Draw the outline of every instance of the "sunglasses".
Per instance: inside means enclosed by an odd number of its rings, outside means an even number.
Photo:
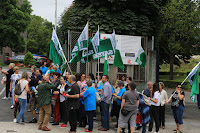
[[[179,88],[183,88],[181,87],[176,87]]]

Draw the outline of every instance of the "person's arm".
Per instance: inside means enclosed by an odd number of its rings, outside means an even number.
[[[76,99],[80,97],[80,94],[71,95],[67,94],[66,95],[67,98],[72,98]]]
[[[28,82],[25,87],[26,91],[30,94],[31,94],[31,90],[30,92]]]
[[[155,100],[151,98],[149,99],[155,103],[158,103],[158,99],[155,99]]]
[[[12,92],[12,83],[13,81],[11,79],[10,83],[10,87],[9,91]]]
[[[168,98],[167,92],[165,90],[165,96],[164,94],[165,100],[165,102],[167,102]]]
[[[139,100],[137,100],[137,107],[139,107]]]
[[[2,73],[8,75],[6,74],[10,74],[6,71],[2,70],[0,70]]]
[[[184,96],[184,95],[181,94],[180,91],[177,91],[179,99],[179,100],[183,100]]]
[[[117,95],[119,94],[114,93],[111,94],[117,98],[117,99],[121,100],[123,98]]]
[[[122,109],[125,103],[125,99],[122,99],[121,105],[121,109]]]

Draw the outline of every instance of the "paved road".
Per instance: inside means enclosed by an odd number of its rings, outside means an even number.
[[[5,95],[5,90],[0,97],[0,133],[4,133],[16,131],[18,133],[39,133],[43,131],[37,131],[37,124],[31,124],[19,125],[15,123],[11,122],[13,121],[13,111],[14,110],[10,109],[11,101],[9,100],[1,100]],[[186,92],[186,106],[184,114],[184,124],[183,129],[184,133],[199,133],[200,125],[200,110],[197,108],[196,103],[192,103],[189,99],[190,92]],[[166,105],[166,130],[160,129],[160,133],[169,133],[173,132],[171,130],[175,128],[175,124],[172,115],[170,107],[170,105]],[[52,130],[51,132],[66,133],[69,129],[69,127],[62,129],[59,126],[53,127],[49,124],[49,128],[53,129]],[[101,133],[97,130],[100,126],[99,117],[98,120],[94,122],[94,132],[99,133]],[[25,114],[25,119],[28,121],[32,119],[31,117],[31,113],[26,111]],[[111,122],[111,130],[107,131],[110,133],[114,133],[117,129],[114,129],[115,122]],[[79,133],[83,133],[85,129],[81,128],[77,128]],[[3,90],[4,86],[0,83],[0,92]],[[1,80],[3,76],[0,72],[0,80]],[[172,91],[169,90],[168,93],[170,95]],[[28,71],[26,70],[20,70],[23,71]],[[28,104],[27,109],[29,106]],[[136,133],[139,132],[138,130]]]

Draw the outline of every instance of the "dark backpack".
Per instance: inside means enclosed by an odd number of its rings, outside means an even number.
[[[25,87],[22,92],[21,87],[20,83],[21,85],[20,80],[19,78],[17,81],[16,79],[15,86],[15,94],[17,95],[21,95],[22,93],[25,89]]]

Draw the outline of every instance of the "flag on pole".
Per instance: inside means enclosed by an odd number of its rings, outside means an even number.
[[[105,53],[105,58],[103,71],[103,75],[108,75],[108,66],[107,57],[107,53]]]
[[[87,50],[87,46],[88,36],[88,21],[82,32],[79,38],[78,39],[79,51],[86,50]]]
[[[112,46],[114,53],[115,51],[115,49],[117,42],[115,34],[115,30],[113,30],[113,32],[110,37],[110,39]]]
[[[71,56],[71,61],[70,59],[69,63],[75,63],[80,61],[82,57],[82,51],[79,50],[79,47],[78,42],[77,42],[72,51]]]
[[[98,52],[98,47],[100,44],[99,31],[99,27],[98,30],[92,39],[91,42],[92,43],[95,54]]]
[[[65,63],[66,65],[66,60],[65,56],[63,52],[63,50],[60,43],[56,33],[55,29],[53,29],[52,37],[51,39],[50,46],[49,59],[52,60],[53,63],[58,66],[61,70],[62,71],[64,67]]]
[[[136,59],[135,63],[136,61],[142,68],[145,67],[146,63],[146,55],[142,47],[139,49],[139,50],[138,54],[136,58]]]
[[[123,72],[124,70],[124,66],[123,61],[121,57],[120,51],[117,45],[116,44],[115,54],[113,66],[119,67]]]
[[[188,76],[188,79],[191,86],[192,86],[191,93],[190,97],[193,102],[195,102],[195,95],[199,94],[199,69],[200,61],[191,71]]]

